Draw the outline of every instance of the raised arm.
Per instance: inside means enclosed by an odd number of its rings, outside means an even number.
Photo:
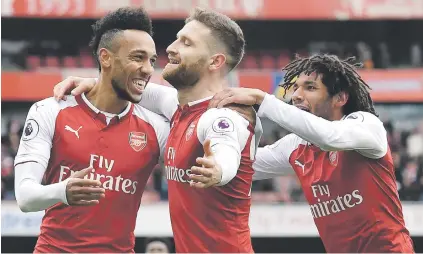
[[[141,101],[139,104],[155,113],[163,116],[170,121],[174,113],[177,109],[179,102],[178,104],[177,90],[171,87],[160,85],[153,83],[149,83],[143,93]]]
[[[383,157],[386,153],[388,149],[386,131],[382,123],[375,115],[365,112],[356,112],[346,116],[343,120],[337,121],[329,121],[309,113],[301,110],[278,99],[272,95],[266,94],[260,106],[258,113],[259,117],[265,117],[273,121],[282,127],[296,134],[305,140],[327,151],[348,150],[355,150],[368,158],[377,159]]]

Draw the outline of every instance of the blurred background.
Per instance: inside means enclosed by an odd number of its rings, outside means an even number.
[[[396,167],[397,186],[403,204],[406,223],[415,242],[417,252],[423,252],[423,28],[423,0],[191,0],[1,0],[1,84],[2,88],[1,119],[1,166],[2,252],[32,252],[35,243],[43,213],[24,214],[17,208],[14,195],[14,174],[13,161],[18,147],[24,121],[30,106],[36,101],[51,96],[53,86],[69,75],[94,77],[98,75],[94,60],[88,46],[93,22],[108,12],[122,6],[144,6],[153,18],[154,36],[159,56],[153,81],[167,86],[160,76],[161,69],[167,62],[166,47],[173,41],[185,18],[193,7],[200,6],[211,8],[224,13],[237,20],[244,32],[247,43],[247,52],[237,70],[231,74],[228,80],[231,86],[239,86],[259,88],[280,97],[282,93],[277,87],[284,74],[279,70],[298,54],[304,56],[323,52],[335,54],[342,58],[354,56],[365,65],[360,73],[372,88],[372,96],[381,119],[385,124]],[[253,202],[250,222],[255,252],[324,252],[309,210],[296,177],[288,176],[254,183],[252,195]],[[135,232],[137,237],[136,252],[144,252],[144,238],[156,236],[172,239],[167,203],[167,188],[162,169],[158,166],[149,180],[142,201]],[[288,133],[284,130],[268,121],[263,120],[265,131],[261,146],[272,143]]]

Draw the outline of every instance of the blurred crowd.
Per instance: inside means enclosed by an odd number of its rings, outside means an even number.
[[[385,127],[388,133],[388,139],[394,162],[396,169],[396,176],[399,193],[401,200],[406,201],[423,201],[423,121],[409,131],[399,130],[396,129],[393,122],[387,120]],[[278,203],[303,202],[305,201],[297,176],[286,176],[254,182],[252,189],[252,196],[253,202]],[[1,198],[7,200],[14,200],[14,170],[13,163],[19,144],[23,129],[22,122],[18,120],[10,120],[7,125],[7,134],[1,137],[1,173],[2,186]],[[143,203],[149,203],[167,200],[167,181],[160,166],[157,166],[150,178],[149,178],[143,198]],[[260,146],[271,144],[289,133],[280,128],[275,128],[270,134],[263,137],[261,141]]]

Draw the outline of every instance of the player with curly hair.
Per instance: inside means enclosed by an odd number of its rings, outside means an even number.
[[[133,252],[135,241],[134,232],[137,214],[146,183],[153,169],[158,163],[164,149],[169,130],[169,124],[167,120],[137,104],[141,100],[141,95],[153,72],[153,66],[157,56],[152,35],[152,25],[148,14],[141,8],[120,8],[97,21],[93,26],[94,35],[91,44],[92,48],[100,67],[100,76],[94,89],[89,92],[76,96],[69,96],[66,101],[57,102],[54,98],[48,98],[34,104],[29,111],[18,152],[15,161],[15,190],[18,205],[23,212],[32,212],[46,210],[41,227],[41,231],[34,252],[59,253],[63,252],[82,253],[124,253]]]
[[[387,141],[386,131],[382,123],[377,117],[369,91],[369,87],[355,70],[360,64],[354,63],[354,58],[343,60],[334,55],[315,55],[310,57],[298,58],[290,63],[284,68],[285,74],[284,81],[281,86],[287,90],[293,88],[292,105],[279,100],[274,96],[257,89],[240,88],[236,89],[228,89],[216,95],[211,103],[210,107],[221,107],[229,103],[237,103],[249,105],[260,104],[258,115],[270,119],[292,133],[284,137],[275,143],[258,150],[254,167],[254,180],[258,180],[295,173],[299,179],[317,228],[327,252],[340,252],[358,253],[367,252],[380,253],[393,252],[410,253],[414,252],[409,232],[406,228],[396,185],[394,167],[392,157]]]

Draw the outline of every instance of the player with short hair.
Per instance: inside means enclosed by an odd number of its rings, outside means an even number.
[[[359,64],[353,64],[354,58],[343,60],[334,55],[316,55],[310,57],[298,58],[283,68],[286,72],[282,86],[286,91],[293,87],[292,106],[279,100],[274,96],[257,89],[240,88],[228,89],[216,95],[211,103],[210,107],[221,107],[227,104],[236,103],[250,105],[261,104],[257,115],[270,119],[292,133],[284,137],[275,143],[258,150],[254,167],[255,171],[254,180],[265,179],[295,172],[299,179],[316,225],[327,252],[342,252],[359,253],[366,252],[383,253],[387,252],[406,253],[414,252],[409,232],[406,228],[396,185],[394,166],[391,153],[388,146],[386,132],[382,122],[377,117],[369,91],[369,87],[356,71]]]
[[[256,119],[255,112],[252,107],[237,106],[233,105],[229,108],[207,110],[210,99],[218,92],[226,88],[226,75],[237,66],[244,54],[245,42],[241,28],[227,16],[216,12],[197,8],[191,16],[186,19],[185,26],[177,33],[177,38],[167,49],[169,61],[163,71],[163,76],[175,89],[149,83],[142,97],[141,105],[171,120],[171,129],[166,147],[165,167],[168,184],[170,213],[175,242],[176,252],[253,252],[249,227],[248,223],[251,203],[250,193],[253,173],[252,165],[261,134],[261,124]],[[80,85],[72,92],[76,94],[93,88],[95,80],[70,77],[55,87],[55,96],[60,99],[66,91],[75,86]],[[213,164],[212,168],[206,167]]]
[[[95,88],[85,94],[68,97],[66,101],[56,102],[53,97],[35,103],[29,111],[15,163],[15,189],[18,205],[22,211],[27,212],[46,210],[42,222],[40,234],[34,252],[67,252],[88,253],[133,252],[135,240],[134,231],[137,214],[146,182],[162,154],[169,131],[169,124],[167,120],[138,105],[141,95],[153,72],[153,66],[157,56],[152,36],[152,24],[148,15],[142,8],[120,8],[96,22],[93,26],[94,34],[91,45],[100,67],[100,77]]]

